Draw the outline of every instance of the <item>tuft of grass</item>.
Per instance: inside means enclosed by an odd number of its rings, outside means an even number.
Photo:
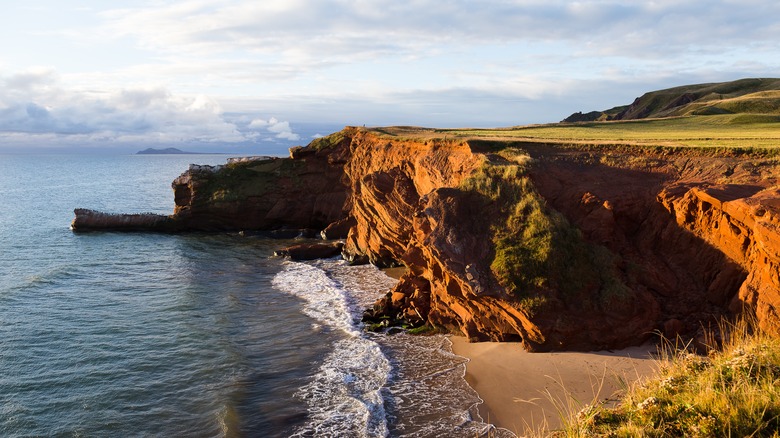
[[[531,162],[530,156],[518,149],[507,148],[488,158],[478,170],[462,183],[461,189],[481,194],[485,202],[486,217],[492,217],[491,230],[494,252],[490,267],[497,281],[506,291],[515,296],[522,307],[531,315],[543,309],[555,299],[571,302],[576,300],[579,307],[602,308],[630,299],[633,295],[632,290],[623,284],[616,267],[620,260],[605,248],[586,242],[579,230],[568,222],[560,213],[549,207],[536,190],[527,173],[527,167]]]
[[[759,329],[751,319],[743,318],[733,323],[723,322],[719,330],[724,341],[716,349],[714,341],[710,341],[713,348],[708,356],[701,356],[690,352],[686,345],[668,345],[663,351],[659,374],[654,378],[631,386],[619,405],[613,409],[595,405],[587,405],[567,420],[564,427],[554,436],[569,437],[615,436],[658,437],[703,437],[726,436],[780,437],[780,340]]]

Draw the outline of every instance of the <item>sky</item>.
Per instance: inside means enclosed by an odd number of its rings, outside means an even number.
[[[748,77],[780,77],[780,3],[774,0],[570,1],[544,0],[283,0],[267,1],[209,0],[10,0],[4,2],[0,22],[0,153],[56,151],[125,152],[151,147],[174,147],[195,151],[282,154],[289,148],[350,125],[365,126],[409,125],[439,127],[494,127],[556,122],[577,111],[601,110],[629,103],[645,92],[686,84],[727,81]]]

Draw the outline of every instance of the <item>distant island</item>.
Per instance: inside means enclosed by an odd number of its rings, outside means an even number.
[[[138,152],[135,154],[199,154],[201,153],[193,152],[183,151],[179,149],[170,147],[172,148],[157,149],[153,148],[148,148],[144,150]]]

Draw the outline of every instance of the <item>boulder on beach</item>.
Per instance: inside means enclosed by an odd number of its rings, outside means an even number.
[[[294,245],[275,251],[273,255],[281,257],[288,257],[293,260],[299,261],[320,259],[333,257],[341,254],[344,242],[337,242],[305,243]]]

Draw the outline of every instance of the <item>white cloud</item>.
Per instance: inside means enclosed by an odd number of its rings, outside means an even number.
[[[292,132],[289,122],[285,121],[279,121],[275,118],[271,118],[269,121],[268,131],[272,133],[276,134],[276,138],[294,141],[301,139],[299,135]]]
[[[776,16],[780,15],[780,2],[756,1],[748,7],[739,2],[703,0],[683,2],[674,1],[632,2],[606,0],[561,1],[522,1],[488,0],[477,2],[462,0],[447,2],[424,0],[401,2],[394,0],[351,1],[341,0],[301,0],[281,2],[252,2],[211,0],[194,2],[172,2],[154,7],[128,8],[104,13],[111,30],[117,36],[133,36],[147,47],[172,53],[229,54],[238,50],[272,59],[276,62],[307,63],[315,68],[325,62],[351,62],[363,58],[380,59],[385,56],[419,56],[441,50],[443,45],[472,46],[540,41],[559,41],[596,53],[612,53],[635,58],[648,57],[647,51],[687,51],[694,47],[722,48],[756,43],[769,47],[773,45],[777,36]]]
[[[225,116],[219,103],[204,94],[191,97],[173,94],[164,88],[124,89],[113,92],[96,92],[64,88],[52,71],[31,71],[0,78],[0,138],[17,141],[27,135],[32,140],[53,139],[70,145],[75,142],[122,143],[133,142],[172,143],[203,142],[217,144],[231,144],[251,142],[256,138],[255,133],[241,128],[240,123]],[[277,139],[292,141],[301,138],[292,131],[289,122],[271,118],[263,127]],[[256,120],[249,124],[252,129],[258,128],[261,124]]]
[[[290,141],[297,141],[301,139],[300,134],[294,133],[288,121],[279,121],[276,117],[271,117],[269,120],[257,119],[252,120],[248,125],[249,128],[255,130],[259,136],[262,131],[270,134],[275,138]]]
[[[266,128],[269,124],[269,122],[265,120],[261,119],[253,119],[248,126],[251,128],[255,129],[262,128]]]
[[[221,107],[215,100],[208,97],[202,94],[198,94],[195,98],[186,108],[187,111],[194,112],[200,112],[209,113],[217,115],[221,114],[223,112]]]

